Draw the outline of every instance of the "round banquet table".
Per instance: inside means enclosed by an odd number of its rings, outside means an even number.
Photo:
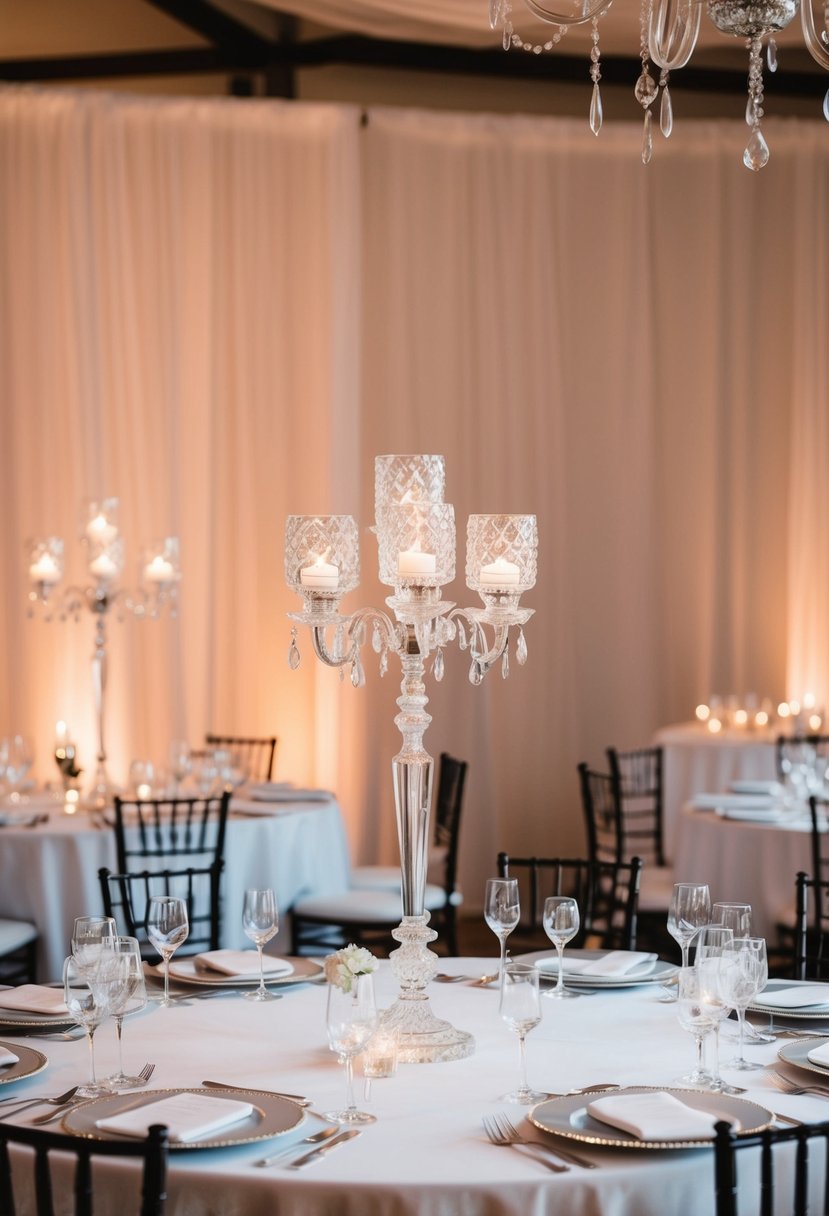
[[[435,1011],[476,1036],[476,1054],[455,1063],[400,1065],[395,1077],[374,1081],[366,1104],[361,1077],[355,1081],[358,1101],[378,1116],[357,1138],[302,1170],[254,1167],[253,1162],[323,1126],[314,1113],[285,1138],[225,1148],[170,1152],[167,1216],[524,1216],[713,1216],[713,1153],[707,1148],[678,1151],[608,1149],[570,1143],[569,1147],[595,1161],[600,1168],[555,1174],[521,1152],[489,1145],[482,1130],[481,1117],[504,1109],[520,1122],[524,1108],[506,1106],[499,1098],[518,1081],[516,1037],[498,1017],[498,990],[434,983],[430,990]],[[286,991],[283,999],[263,1006],[232,995],[164,1009],[155,1006],[125,1021],[124,1058],[128,1070],[155,1061],[154,1088],[196,1085],[207,1079],[309,1095],[315,1113],[343,1105],[344,1074],[325,1044],[325,985],[309,984]],[[543,1020],[526,1040],[530,1084],[557,1091],[598,1081],[665,1086],[690,1067],[695,1053],[692,1038],[678,1027],[674,1005],[658,1002],[658,985],[587,995],[572,1001],[543,1000]],[[87,1050],[84,1042],[27,1041],[47,1051],[50,1065],[42,1074],[14,1085],[17,1092],[55,1094],[86,1076]],[[740,1075],[723,1068],[725,1077],[750,1086],[748,1098],[795,1118],[818,1119],[825,1113],[820,1099],[784,1096],[772,1087],[764,1071]],[[122,1216],[130,1162],[102,1164],[96,1187],[96,1216]],[[96,1037],[98,1063],[104,1075],[117,1063],[113,1027],[104,1024]],[[388,963],[383,962],[376,978],[379,1005],[389,1005],[396,990]],[[754,1169],[742,1164],[741,1193],[748,1211],[757,1211]],[[489,960],[440,960],[447,970],[474,975],[493,966]],[[775,1059],[775,1045],[746,1048],[751,1057],[765,1064]],[[781,1193],[780,1216],[788,1210],[788,1193]],[[734,1045],[724,1044],[724,1060]]]
[[[96,825],[84,811],[64,815],[62,805],[33,796],[21,811],[49,813],[48,821],[32,828],[9,825],[0,827],[0,915],[34,922],[39,929],[38,978],[49,981],[60,977],[75,917],[103,910],[98,871],[101,866],[116,869],[114,830]],[[250,945],[242,930],[241,919],[245,890],[250,887],[274,887],[281,913],[287,912],[297,898],[346,889],[350,878],[347,839],[340,809],[335,800],[264,804],[233,800],[225,838],[225,866],[221,881],[223,946],[242,948]]]
[[[730,782],[739,779],[772,780],[776,778],[774,740],[772,735],[744,730],[726,729],[716,735],[709,733],[701,723],[693,722],[661,728],[654,737],[654,745],[663,748],[663,831],[666,854],[676,866],[680,816],[683,808],[695,794],[729,789]]]

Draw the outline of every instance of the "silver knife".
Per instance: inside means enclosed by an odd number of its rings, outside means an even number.
[[[305,1154],[287,1164],[287,1168],[300,1168],[312,1162],[326,1153],[349,1140],[362,1134],[358,1129],[350,1129],[339,1134]]]
[[[256,1092],[268,1093],[269,1095],[283,1098],[303,1107],[311,1105],[311,1099],[301,1095],[263,1089],[255,1085],[239,1086],[205,1079],[202,1083],[203,1088],[227,1089],[245,1093]]]

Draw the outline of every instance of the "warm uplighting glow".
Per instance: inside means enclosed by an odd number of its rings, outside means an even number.
[[[707,722],[707,728],[711,734],[719,733],[722,729],[722,722],[717,718],[709,718]]]

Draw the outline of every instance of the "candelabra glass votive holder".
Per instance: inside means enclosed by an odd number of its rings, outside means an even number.
[[[478,515],[469,516],[467,530],[466,579],[468,587],[486,597],[494,592],[518,596],[535,585],[537,574],[537,524],[535,515],[503,514]]]
[[[438,587],[452,581],[455,576],[455,528],[454,509],[451,504],[411,502],[387,506],[382,524],[378,521],[379,565],[380,581],[396,588],[419,587]]]
[[[352,516],[343,515],[289,516],[286,521],[284,566],[286,581],[297,593],[305,597],[309,612],[314,601],[327,600],[334,606],[340,597],[359,586],[359,536],[356,522]]]

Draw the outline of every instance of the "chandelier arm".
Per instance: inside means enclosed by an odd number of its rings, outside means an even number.
[[[610,8],[612,0],[600,0],[596,3],[591,4],[587,10],[579,17],[574,17],[547,9],[536,0],[524,0],[527,8],[536,16],[547,24],[552,24],[566,28],[589,23],[593,18],[602,14]]]
[[[484,675],[498,661],[502,658],[508,644],[509,636],[509,625],[492,625],[493,633],[493,642],[491,647],[487,642],[484,624],[465,608],[456,608],[449,614],[447,619],[462,618],[470,628],[470,654]],[[484,649],[479,649],[476,645],[476,637],[483,643]]]
[[[328,667],[341,668],[356,661],[364,639],[360,635],[361,628],[367,623],[372,622],[385,634],[385,647],[400,655],[402,642],[396,626],[386,613],[374,608],[365,608],[357,611],[347,618],[348,626],[349,647],[343,655],[334,654],[327,645],[325,636],[326,624],[311,625],[311,633],[316,657]],[[341,619],[339,625],[345,624]]]
[[[813,59],[824,69],[829,70],[829,49],[824,44],[816,29],[812,0],[801,0],[801,24],[807,48]]]
[[[648,42],[651,59],[664,71],[678,70],[687,64],[696,46],[700,26],[702,5],[694,0],[687,0],[677,8],[667,41],[662,38],[671,0],[661,0],[660,4],[652,6],[649,21]],[[673,55],[668,54],[676,39],[675,34],[680,23],[684,26],[677,49]],[[681,15],[685,9],[690,9],[690,19],[683,19]]]

